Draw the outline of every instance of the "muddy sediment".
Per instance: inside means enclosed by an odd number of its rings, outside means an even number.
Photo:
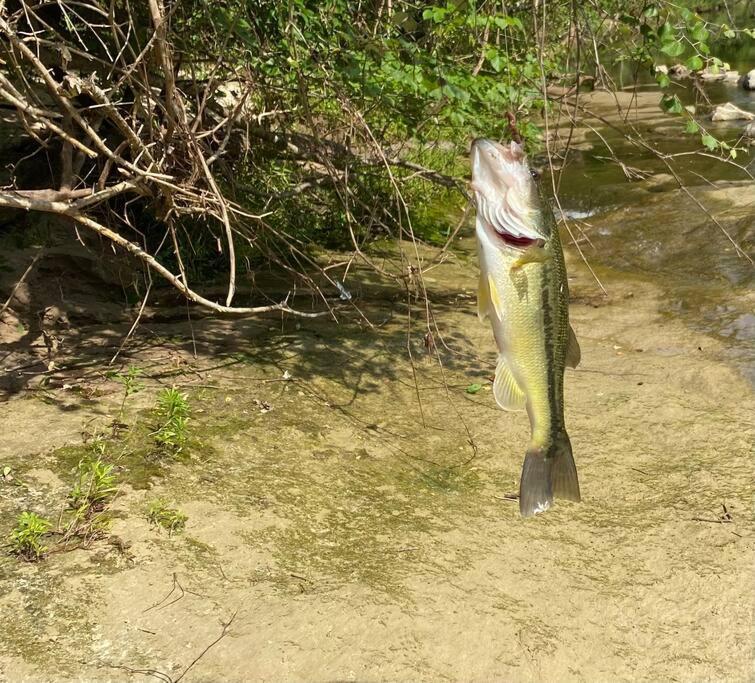
[[[688,324],[668,306],[668,291],[645,275],[597,264],[606,297],[577,257],[569,258],[572,322],[582,346],[582,364],[566,378],[566,418],[581,479],[583,503],[560,503],[545,515],[523,521],[510,494],[515,493],[529,428],[525,415],[496,410],[490,389],[495,357],[490,331],[475,315],[476,268],[472,240],[464,238],[455,250],[456,257],[430,272],[427,285],[437,324],[434,352],[428,353],[421,323],[407,332],[406,301],[364,290],[363,311],[376,327],[345,311],[340,324],[314,320],[146,320],[118,363],[143,368],[141,389],[127,398],[121,415],[122,385],[106,376],[103,350],[95,345],[55,382],[30,387],[0,405],[0,467],[11,467],[12,481],[0,480],[0,527],[10,529],[23,508],[54,517],[66,500],[76,462],[90,448],[91,434],[123,422],[106,447],[121,481],[109,535],[86,549],[51,555],[39,564],[5,556],[0,561],[0,681],[139,680],[148,669],[176,679],[211,643],[224,634],[185,675],[185,680],[286,680],[747,681],[752,675],[753,534],[752,391],[724,337]],[[174,382],[189,394],[191,441],[177,458],[155,457],[150,440],[155,395]],[[165,499],[189,516],[184,531],[170,535],[149,525],[145,509],[156,498]],[[78,334],[105,343],[128,330],[128,323],[91,323]],[[594,219],[593,242],[610,239],[611,215]]]

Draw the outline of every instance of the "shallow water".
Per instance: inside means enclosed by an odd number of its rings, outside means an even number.
[[[719,337],[742,373],[755,383],[755,324],[752,313],[755,303],[753,256],[755,252],[755,183],[748,174],[755,172],[753,148],[735,160],[742,168],[700,154],[662,160],[650,151],[640,149],[608,125],[592,119],[595,130],[575,137],[579,143],[556,179],[562,209],[583,252],[598,272],[616,270],[660,285],[666,298],[661,307],[668,316],[677,316],[693,328]],[[640,121],[636,128],[653,147],[663,153],[700,152],[699,137],[682,134],[682,125],[659,111],[657,91],[639,92],[636,100],[622,99],[623,113],[618,114],[614,100],[602,93],[583,95],[588,108],[626,131],[621,119]],[[732,85],[714,84],[704,88],[713,102],[735,101],[742,108],[755,113],[755,94]],[[601,135],[622,162],[652,174],[645,180],[629,181],[619,166],[609,161]],[[718,124],[715,134],[735,141],[743,123]],[[667,162],[688,189],[680,190]],[[735,248],[729,236],[742,250]]]

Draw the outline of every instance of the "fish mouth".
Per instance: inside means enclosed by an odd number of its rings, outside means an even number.
[[[475,195],[478,219],[507,246],[521,250],[543,243],[545,236],[539,232],[533,219],[537,208],[533,204],[533,193],[536,193],[522,145],[512,141],[507,146],[485,138],[477,138],[471,144],[472,189]]]
[[[533,246],[542,247],[545,241],[539,238],[519,237],[514,236],[508,233],[502,232],[495,228],[494,227],[495,232],[502,242],[508,246],[518,249],[523,250]]]
[[[505,161],[509,163],[520,163],[524,161],[525,156],[523,146],[515,141],[511,141],[509,145],[503,145],[489,139],[480,137],[473,140],[471,144],[471,151],[474,158],[475,152],[481,152],[489,154],[494,157],[498,155]]]

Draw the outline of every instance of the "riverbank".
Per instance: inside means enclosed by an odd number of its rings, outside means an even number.
[[[106,355],[96,341],[123,338],[129,322],[91,323],[78,334],[91,342],[60,380],[0,404],[6,436],[0,446],[0,466],[9,467],[14,480],[0,482],[0,524],[8,530],[22,508],[54,516],[70,490],[75,462],[87,449],[81,434],[111,429],[114,417],[125,425],[107,444],[121,483],[110,535],[87,550],[55,554],[37,565],[6,556],[0,565],[3,641],[0,681],[140,680],[148,669],[176,679],[209,646],[184,680],[620,680],[749,681],[752,658],[753,544],[752,391],[727,352],[726,340],[690,327],[668,310],[668,293],[645,276],[599,265],[605,297],[572,249],[568,250],[573,324],[582,345],[583,363],[566,380],[566,415],[582,483],[584,503],[560,503],[548,514],[523,522],[508,494],[515,491],[528,432],[526,416],[497,411],[489,388],[495,362],[491,334],[475,315],[476,269],[473,241],[464,236],[446,262],[429,272],[426,283],[437,327],[429,355],[421,322],[407,331],[407,302],[372,285],[366,273],[355,274],[351,284],[365,317],[344,308],[339,326],[323,320],[193,320],[147,314],[120,362],[141,369],[142,390],[129,396],[119,417],[123,385],[104,376]],[[175,382],[187,394],[192,411],[189,446],[179,458],[143,464],[135,457],[148,435],[156,391]],[[149,525],[146,510],[155,498],[169,501],[189,517],[184,531],[170,535]],[[596,247],[614,218],[592,220]]]

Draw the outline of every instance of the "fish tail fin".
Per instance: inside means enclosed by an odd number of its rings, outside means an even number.
[[[526,454],[521,475],[519,495],[519,501],[520,513],[522,517],[529,517],[545,511],[553,505],[552,474],[552,459],[546,457],[546,451],[541,448],[531,448]]]
[[[532,447],[526,453],[520,481],[519,502],[520,512],[523,517],[529,517],[545,511],[552,507],[554,497],[580,502],[580,492],[576,468],[572,453],[570,441],[565,431],[555,440],[548,448]]]
[[[553,464],[551,473],[552,489],[555,497],[577,502],[581,500],[580,490],[577,472],[570,441],[565,430],[556,440],[552,448],[553,456]]]

